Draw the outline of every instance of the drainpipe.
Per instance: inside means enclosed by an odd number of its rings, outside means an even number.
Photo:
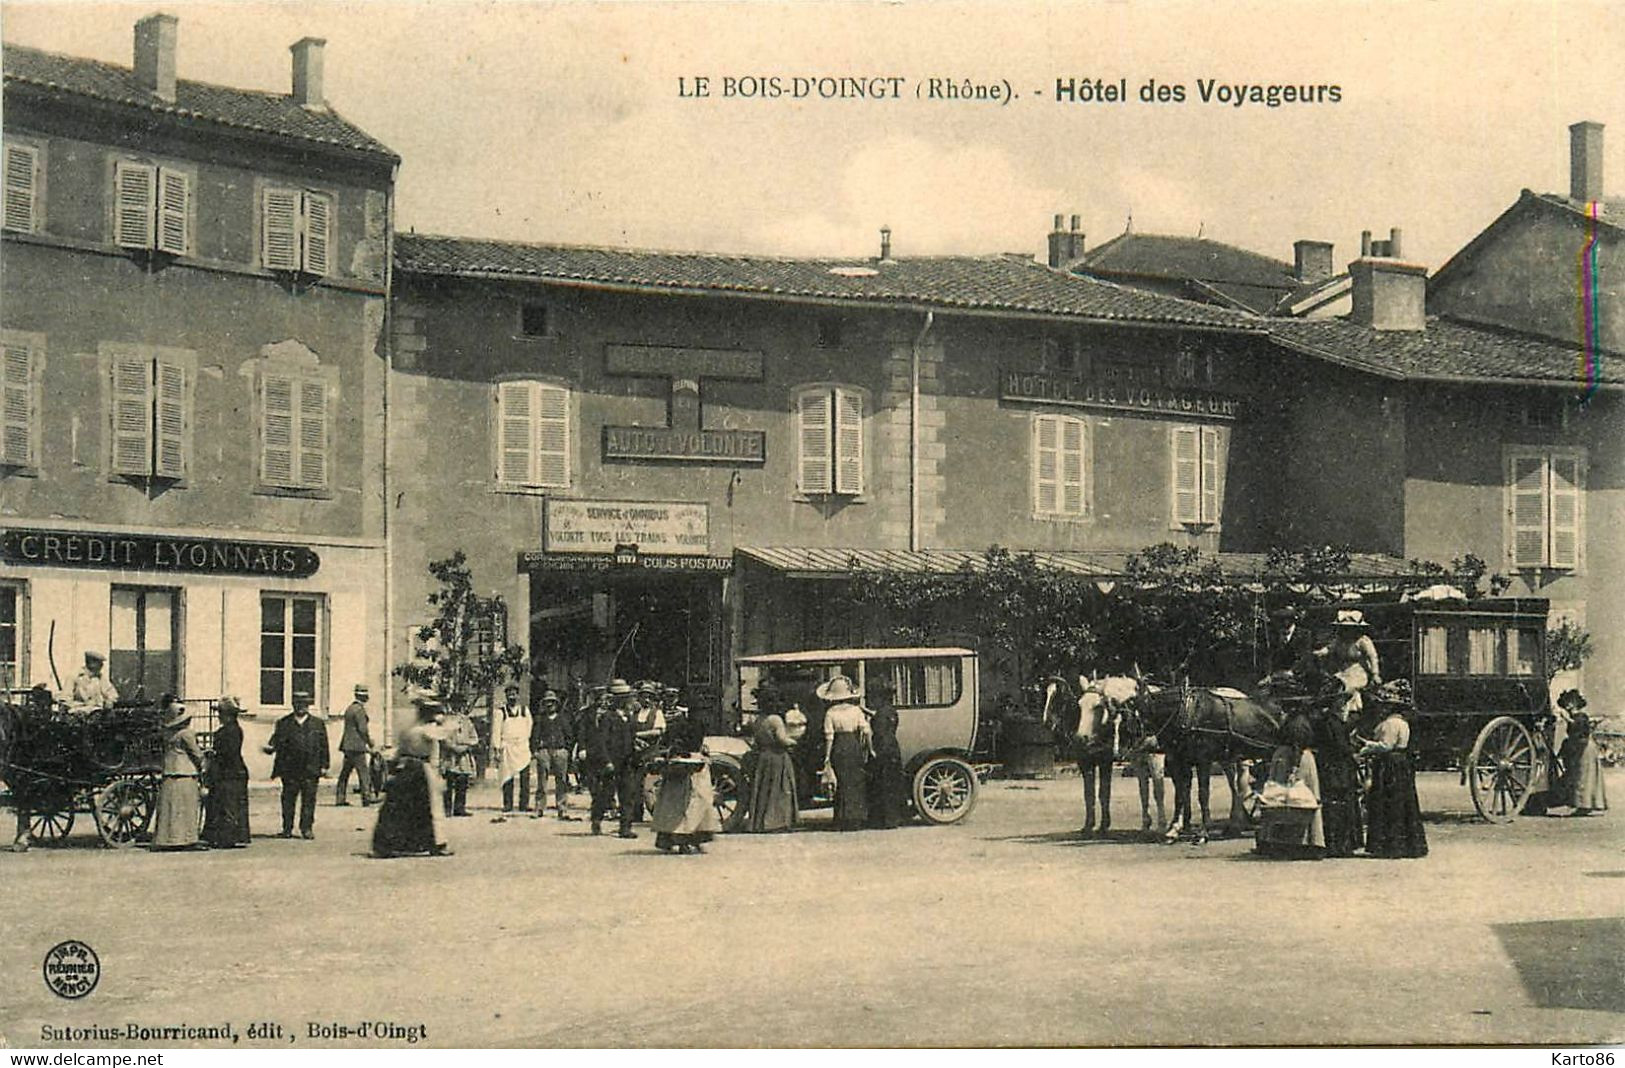
[[[394,383],[393,303],[394,299],[393,243],[395,234],[395,206],[394,191],[399,169],[398,163],[392,168],[388,192],[386,196],[383,336],[385,369],[381,416],[383,441],[382,488],[382,529],[385,557],[383,581],[384,621],[383,625],[384,675],[382,682],[384,731],[381,744],[387,744],[395,735],[393,689],[393,669],[394,585],[392,580],[395,561],[391,515],[394,505],[391,475],[393,442],[390,425],[390,398]]]
[[[910,408],[909,494],[910,498],[909,551],[920,551],[919,459],[920,445],[920,371],[921,347],[932,327],[935,313],[929,310],[925,314],[923,324],[912,345],[911,355]]]

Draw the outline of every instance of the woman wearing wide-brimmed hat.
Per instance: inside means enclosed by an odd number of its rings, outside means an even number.
[[[1559,756],[1562,772],[1557,803],[1571,805],[1573,815],[1580,816],[1606,811],[1608,807],[1602,772],[1601,753],[1592,737],[1594,724],[1584,709],[1588,703],[1578,690],[1568,689],[1557,700],[1558,707],[1568,714],[1567,731]]]
[[[243,708],[235,697],[228,696],[220,699],[215,709],[220,722],[214,733],[210,759],[206,775],[208,788],[203,839],[212,848],[245,848],[250,842],[248,802],[249,773],[241,753],[243,734],[238,720]]]
[[[424,693],[413,697],[416,719],[404,727],[397,738],[396,757],[372,838],[372,853],[378,857],[425,855],[450,855],[442,825],[441,799],[442,785],[438,769],[440,728],[435,721],[445,708],[436,695]]]
[[[203,754],[190,727],[191,715],[184,703],[172,694],[165,694],[159,704],[165,710],[162,724],[162,775],[155,806],[151,848],[155,850],[191,849],[199,846],[199,816],[201,800],[199,778],[204,762]]]
[[[1367,796],[1367,824],[1365,842],[1367,855],[1385,858],[1419,858],[1427,855],[1428,847],[1421,817],[1413,767],[1409,753],[1410,727],[1406,717],[1413,705],[1410,684],[1402,678],[1371,691],[1371,698],[1383,711],[1384,717],[1376,726],[1373,738],[1364,744],[1359,756],[1370,762],[1370,786]]]
[[[820,774],[827,782],[833,779],[835,791],[835,824],[840,831],[862,829],[867,821],[865,767],[872,745],[871,728],[866,714],[857,701],[863,693],[847,676],[838,675],[816,688],[816,696],[830,704],[825,712],[823,730],[825,741],[823,767]]]
[[[1369,633],[1370,628],[1361,611],[1356,609],[1337,610],[1333,625],[1333,638],[1327,645],[1315,651],[1315,656],[1321,660],[1325,670],[1337,683],[1341,693],[1333,703],[1333,710],[1345,723],[1362,708],[1360,694],[1369,687],[1379,686],[1382,682],[1378,653]]]

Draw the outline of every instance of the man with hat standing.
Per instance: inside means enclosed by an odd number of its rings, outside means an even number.
[[[370,720],[367,704],[370,694],[368,685],[359,683],[354,688],[354,699],[344,712],[344,725],[340,745],[343,763],[336,785],[336,805],[347,806],[347,786],[352,771],[356,774],[363,807],[371,805],[373,800],[369,758],[376,750],[370,735]]]
[[[295,805],[299,808],[299,824],[301,837],[314,840],[313,825],[318,781],[330,765],[330,753],[325,724],[310,714],[312,695],[303,690],[293,693],[293,712],[278,720],[264,752],[276,754],[271,776],[282,780],[281,804],[282,826],[280,838],[292,838]]]
[[[516,682],[509,682],[505,688],[503,705],[495,710],[492,721],[492,747],[498,763],[502,789],[502,812],[506,814],[514,811],[514,786],[517,779],[519,787],[518,811],[522,813],[529,810],[532,755],[530,745],[533,724],[530,712],[520,700],[520,688]]]
[[[630,793],[633,803],[632,822],[642,822],[645,816],[642,783],[645,763],[666,732],[667,723],[661,704],[662,687],[657,681],[645,680],[638,684],[630,705],[636,744],[633,756],[625,773],[632,780],[622,791]]]
[[[85,650],[84,655],[84,666],[75,676],[71,684],[70,704],[73,710],[82,712],[97,709],[111,709],[118,700],[120,694],[103,673],[106,657],[98,650]]]
[[[554,690],[544,690],[539,709],[535,715],[531,746],[535,756],[537,769],[535,818],[545,813],[548,776],[553,776],[556,814],[561,821],[575,819],[568,814],[569,772],[569,758],[573,740],[569,717],[563,712],[560,697]]]
[[[631,829],[633,810],[632,791],[638,787],[633,761],[636,739],[632,708],[633,688],[623,679],[614,679],[606,691],[613,705],[607,709],[600,709],[588,732],[585,757],[593,773],[592,784],[591,828],[593,834],[602,834],[602,820],[619,792],[620,822],[618,837],[637,838]]]

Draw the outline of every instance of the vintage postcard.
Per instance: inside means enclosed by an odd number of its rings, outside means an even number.
[[[90,2],[3,0],[3,226],[0,230],[0,1045],[71,1060],[82,1052],[493,1048],[1528,1046],[1562,1066],[1608,1065],[1625,1032],[1625,539],[1625,7],[1620,4],[1183,2]]]

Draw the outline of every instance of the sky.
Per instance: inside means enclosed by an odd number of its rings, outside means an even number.
[[[1357,254],[1360,231],[1403,228],[1405,257],[1435,269],[1516,199],[1520,190],[1568,191],[1568,124],[1584,119],[1607,123],[1606,190],[1625,195],[1625,0],[1542,2],[1272,2],[858,3],[645,3],[401,0],[92,3],[0,1],[0,34],[8,42],[130,65],[132,24],[155,9],[178,15],[180,77],[286,93],[290,43],[306,35],[326,38],[326,97],[335,109],[401,154],[396,216],[401,229],[512,240],[798,256],[873,257],[884,224],[897,254],[1042,253],[1053,214],[1079,215],[1090,248],[1125,230],[1211,237],[1290,261],[1294,239],[1331,240],[1339,266]],[[1198,83],[1339,87],[1337,103],[1203,103]],[[822,99],[816,78],[898,86],[899,99]],[[1057,84],[1099,80],[1126,88],[1127,102],[1056,100]],[[1010,88],[1008,101],[931,99],[930,83]],[[784,94],[773,100],[726,93],[725,79],[778,78]],[[1139,90],[1150,82],[1185,88],[1185,101],[1142,102]]]

